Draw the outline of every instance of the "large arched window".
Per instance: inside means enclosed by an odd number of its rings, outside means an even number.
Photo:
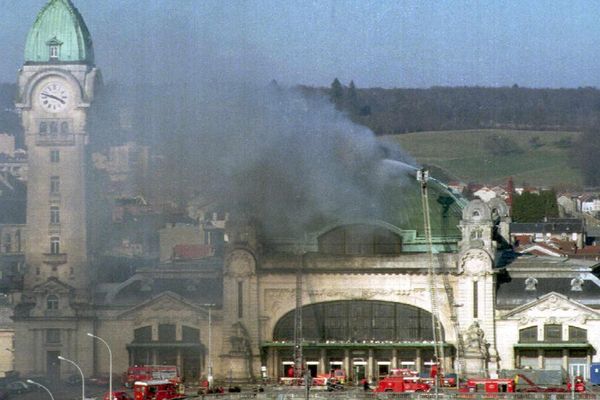
[[[533,326],[531,327],[525,328],[520,330],[519,333],[519,342],[522,343],[528,343],[537,342],[538,338],[537,333],[537,326]]]
[[[387,229],[381,227],[361,224],[354,224],[336,228],[320,236],[318,240],[320,252],[328,254],[369,255],[391,255],[400,253],[402,250],[402,237]]]
[[[337,301],[308,305],[303,307],[302,311],[303,339],[309,341],[323,342],[330,341],[358,342],[371,341],[412,342],[433,340],[432,321],[430,313],[419,308],[405,304],[377,301],[355,300],[351,301]],[[276,324],[273,337],[274,341],[292,341],[294,337],[294,310],[282,317]]]
[[[150,326],[143,326],[145,327],[141,327],[134,330],[134,342],[139,343],[144,343],[151,342],[152,340],[152,327]]]

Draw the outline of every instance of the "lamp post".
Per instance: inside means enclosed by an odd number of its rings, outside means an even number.
[[[70,363],[76,367],[79,372],[81,376],[82,382],[82,400],[85,400],[85,380],[84,375],[80,367],[73,361],[65,358],[61,356],[58,356],[58,359],[62,361],[64,361]]]
[[[209,384],[209,388],[212,387],[213,376],[212,373],[212,350],[211,352],[212,344],[212,318],[211,311],[215,304],[202,304],[202,306],[208,308],[208,370],[207,379]]]
[[[98,336],[92,334],[88,332],[87,335],[92,338],[98,339],[100,341],[107,347],[109,354],[109,396],[110,400],[113,400],[113,389],[112,380],[113,376],[112,367],[112,352],[110,347],[108,343],[103,339]]]
[[[45,386],[41,384],[30,379],[27,379],[27,383],[35,385],[42,388],[47,391],[47,392],[52,400],[54,400],[54,398],[52,394],[49,389]]]

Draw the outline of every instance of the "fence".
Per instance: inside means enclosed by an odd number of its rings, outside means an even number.
[[[600,392],[588,393],[575,393],[574,395],[570,393],[439,393],[437,396],[433,393],[379,393],[355,391],[336,392],[314,391],[309,392],[309,399],[333,399],[340,400],[344,399],[353,400],[573,400],[600,400]],[[307,398],[305,392],[299,390],[294,392],[282,391],[277,391],[262,393],[231,393],[213,394],[196,397],[192,397],[187,399],[222,400],[243,400],[247,399],[264,400],[299,400]]]

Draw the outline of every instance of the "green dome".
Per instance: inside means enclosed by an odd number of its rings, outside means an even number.
[[[39,13],[28,35],[25,50],[25,64],[38,63],[77,63],[94,64],[94,57],[91,36],[82,17],[70,0],[50,0],[46,6]]]

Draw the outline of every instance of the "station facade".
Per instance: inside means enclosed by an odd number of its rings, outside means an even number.
[[[300,344],[305,365],[315,374],[342,367],[354,381],[379,378],[392,368],[405,367],[425,372],[437,361],[448,371],[470,376],[495,375],[499,370],[529,366],[542,369],[569,368],[585,371],[600,348],[600,285],[597,262],[535,257],[515,258],[508,246],[510,215],[502,201],[465,201],[439,182],[430,180],[426,192],[413,171],[406,171],[407,179],[387,194],[385,213],[356,212],[354,219],[324,221],[301,231],[292,229],[266,233],[250,218],[239,216],[228,221],[225,253],[191,264],[171,263],[138,270],[133,277],[118,283],[95,284],[90,252],[86,177],[89,160],[87,118],[98,82],[91,37],[81,15],[69,0],[50,0],[39,14],[27,39],[25,62],[20,72],[18,101],[29,153],[26,270],[23,290],[15,295],[15,366],[24,375],[49,375],[58,379],[76,371],[56,360],[59,355],[78,362],[86,375],[108,374],[108,351],[87,333],[103,337],[112,348],[114,371],[123,371],[133,364],[176,364],[190,382],[211,374],[218,380],[244,381],[284,377],[297,356],[296,345]],[[423,195],[429,203],[429,224],[424,222]],[[298,320],[303,326],[298,336]]]

